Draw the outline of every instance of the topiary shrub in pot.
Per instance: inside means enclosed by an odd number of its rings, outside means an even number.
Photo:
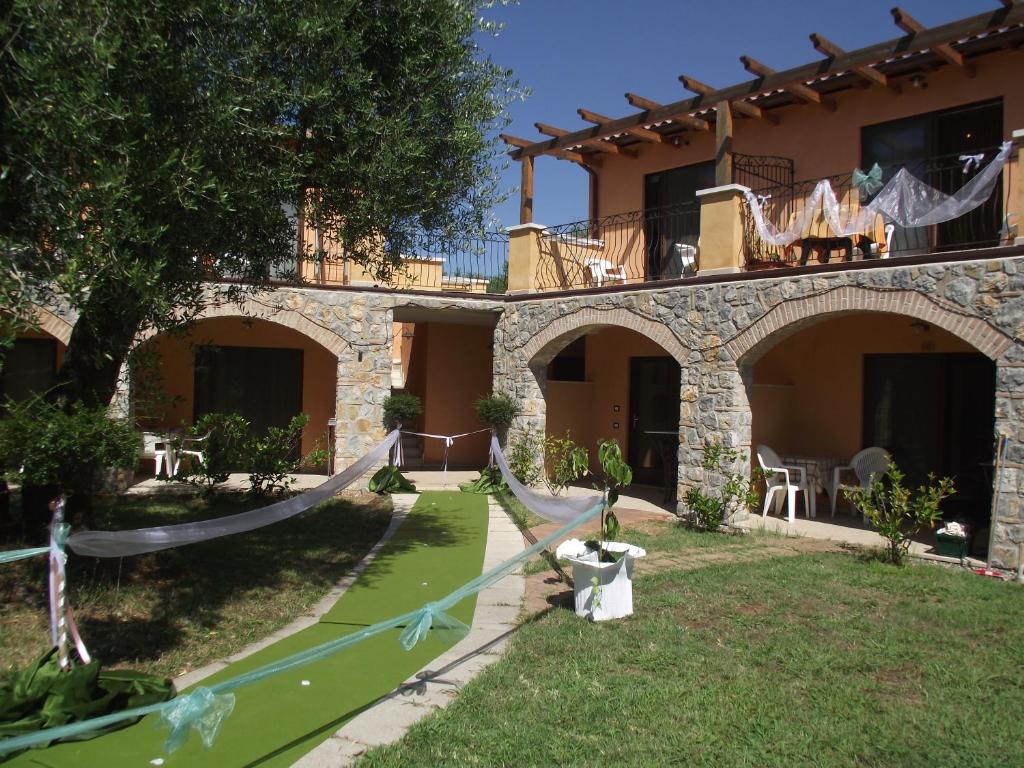
[[[410,426],[423,412],[422,400],[417,396],[407,393],[397,393],[386,398],[383,404],[384,423],[390,430],[402,425]]]
[[[523,411],[520,403],[512,396],[502,391],[478,398],[474,403],[474,408],[479,419],[483,423],[495,429],[501,445],[504,446],[508,430],[516,418]]]

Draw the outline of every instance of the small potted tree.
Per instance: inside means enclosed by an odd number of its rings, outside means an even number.
[[[389,430],[393,430],[413,421],[423,413],[422,402],[416,395],[404,393],[390,395],[383,403],[384,423]],[[389,458],[388,464],[380,468],[371,478],[368,485],[370,491],[381,494],[400,492],[415,492],[415,486],[401,474],[400,468]]]
[[[495,430],[501,445],[505,445],[508,430],[514,420],[521,412],[521,406],[512,396],[501,392],[478,398],[474,403],[474,408],[480,421]],[[460,484],[460,490],[470,493],[492,494],[502,491],[506,486],[497,466],[489,465],[481,470],[479,477],[472,481]]]
[[[632,470],[622,457],[617,441],[601,441],[598,448],[598,456],[604,475],[595,486],[604,490],[606,500],[600,519],[599,538],[582,542],[577,539],[569,539],[556,549],[556,557],[567,559],[573,566],[575,609],[577,615],[595,621],[600,621],[624,617],[633,614],[632,585],[634,560],[647,554],[642,548],[616,541],[621,527],[612,509],[619,496],[619,489],[628,486],[632,480]]]

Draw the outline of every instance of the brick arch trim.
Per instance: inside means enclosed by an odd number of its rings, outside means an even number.
[[[39,329],[54,337],[66,347],[69,344],[74,324],[44,308],[40,307],[35,307],[35,319],[38,325]]]
[[[570,341],[592,329],[603,326],[612,326],[630,329],[652,340],[664,349],[682,366],[686,363],[688,351],[666,325],[650,320],[623,308],[604,309],[587,308],[562,316],[529,339],[522,349],[527,361],[547,363],[567,343],[566,336]]]
[[[961,313],[948,308],[924,294],[913,291],[882,291],[852,286],[843,286],[818,295],[784,301],[776,306],[725,344],[726,351],[734,361],[754,362],[778,341],[812,324],[823,316],[861,312],[891,313],[919,319],[941,328],[962,339],[993,360],[998,359],[1012,343],[1012,339],[979,318]]]
[[[312,321],[302,313],[295,310],[269,307],[247,299],[240,304],[233,303],[208,306],[197,316],[196,320],[201,320],[225,317],[238,317],[261,320],[290,328],[321,345],[338,359],[351,348],[347,341],[329,329]],[[151,328],[142,339],[147,339],[155,335]]]

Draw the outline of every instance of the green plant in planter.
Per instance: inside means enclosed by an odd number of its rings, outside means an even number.
[[[941,520],[940,502],[955,493],[954,481],[948,477],[937,479],[934,474],[928,474],[928,484],[920,485],[915,496],[903,483],[905,476],[894,463],[890,462],[886,477],[873,476],[868,488],[844,489],[845,498],[864,514],[882,537],[887,540],[886,559],[894,565],[902,565],[914,535],[926,526],[930,528]]]
[[[423,413],[422,401],[418,396],[407,393],[392,394],[384,400],[383,407],[384,422],[389,429],[394,429],[398,424],[409,425]]]
[[[611,508],[618,500],[621,489],[629,486],[632,481],[632,469],[622,456],[621,449],[616,440],[602,440],[598,446],[598,459],[604,476],[596,478],[594,487],[604,492],[607,500],[600,517],[600,539],[586,541],[588,548],[598,551],[598,562],[618,562],[625,554],[609,552],[603,543],[616,540],[620,530],[620,523]],[[594,599],[599,600],[599,594]]]
[[[478,398],[474,403],[474,408],[479,419],[483,423],[493,428],[500,433],[507,430],[522,411],[520,403],[508,393],[498,392],[487,396]]]
[[[690,525],[701,530],[716,530],[731,513],[754,507],[758,501],[758,496],[754,483],[763,473],[759,469],[755,471],[753,480],[731,468],[747,458],[736,449],[717,444],[707,444],[703,452],[701,466],[705,473],[723,476],[726,481],[715,491],[706,492],[700,488],[692,488],[687,491],[685,499],[690,512]]]

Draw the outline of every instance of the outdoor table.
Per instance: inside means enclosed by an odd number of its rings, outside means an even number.
[[[669,431],[659,430],[645,430],[644,434],[650,436],[658,451],[662,461],[664,481],[663,503],[668,503],[675,500],[676,490],[676,484],[673,469],[676,465],[679,436],[678,430]]]
[[[806,475],[809,487],[813,488],[815,493],[824,492],[830,499],[833,493],[832,480],[834,468],[841,463],[838,459],[826,457],[796,456],[783,456],[782,460],[785,465],[803,468]]]

